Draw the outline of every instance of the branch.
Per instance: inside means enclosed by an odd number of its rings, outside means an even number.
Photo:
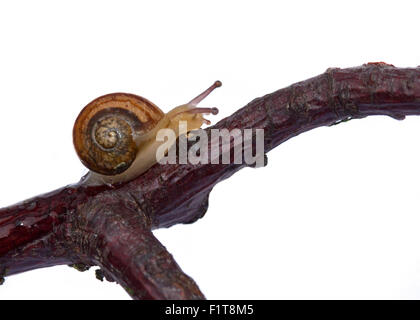
[[[112,192],[105,192],[88,201],[85,208],[87,215],[83,220],[78,219],[74,221],[72,234],[77,236],[73,239],[76,243],[78,248],[83,248],[83,252],[95,265],[99,265],[107,276],[108,280],[115,281],[122,285],[133,298],[140,299],[199,299],[204,297],[194,282],[182,272],[172,257],[154,236],[151,231],[149,220],[138,206],[134,198],[116,198]]]
[[[152,235],[151,230],[180,223],[192,223],[204,215],[208,206],[208,195],[214,186],[246,165],[245,164],[186,164],[164,165],[157,164],[136,179],[124,184],[108,186],[88,187],[81,182],[0,210],[0,277],[39,268],[62,264],[72,264],[79,266],[99,265],[107,279],[118,281],[133,298],[165,299],[170,298],[189,299],[203,297],[195,283],[183,273],[167,251]],[[330,69],[318,76],[256,99],[243,108],[204,131],[210,136],[210,129],[264,129],[265,135],[264,145],[267,152],[288,139],[301,133],[320,126],[330,126],[341,122],[373,115],[386,115],[402,121],[406,115],[420,115],[420,68],[403,69],[382,63],[375,63],[347,69]]]

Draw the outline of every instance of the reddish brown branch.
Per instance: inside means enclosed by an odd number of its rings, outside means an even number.
[[[216,183],[227,178],[246,165],[231,164],[165,165],[157,164],[135,180],[122,185],[95,187],[87,187],[77,184],[0,210],[0,277],[38,268],[61,264],[99,265],[107,278],[121,284],[133,298],[161,299],[166,298],[203,298],[196,284],[182,272],[170,255],[151,233],[151,229],[170,226],[179,223],[191,223],[203,216],[207,209],[208,195]],[[267,152],[284,141],[302,132],[321,126],[336,124],[342,121],[374,115],[387,115],[400,120],[407,115],[420,115],[420,69],[402,69],[380,63],[348,69],[330,69],[323,74],[254,100],[246,106],[211,128],[230,129],[260,128],[265,130],[265,151]]]

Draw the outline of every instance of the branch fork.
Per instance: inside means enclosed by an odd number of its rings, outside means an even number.
[[[118,282],[133,299],[204,299],[204,295],[193,280],[183,272],[172,256],[152,234],[152,230],[181,223],[191,223],[202,217],[207,211],[209,194],[215,185],[243,168],[246,164],[191,164],[155,165],[134,180],[119,185],[86,186],[81,182],[0,210],[0,285],[5,277],[38,268],[67,264],[81,271],[87,270],[91,266],[99,266],[98,278]],[[329,126],[353,119],[358,119],[373,115],[385,115],[400,120],[410,115],[420,115],[420,68],[399,68],[383,63],[373,63],[354,68],[342,69],[329,69],[323,74],[256,99],[244,107],[205,131],[209,135],[211,129],[265,129],[264,150],[268,152],[283,142],[303,132],[322,126]]]

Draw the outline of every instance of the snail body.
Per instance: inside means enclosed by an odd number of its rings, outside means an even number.
[[[210,94],[213,90],[222,84],[217,80],[213,85],[188,103],[177,107],[165,114],[161,109],[147,99],[137,95],[125,93],[112,93],[97,98],[84,107],[77,118],[73,130],[73,142],[77,153],[81,161],[90,171],[83,182],[90,185],[111,184],[128,181],[143,173],[157,162],[156,151],[163,142],[157,141],[156,137],[160,129],[172,129],[177,137],[185,132],[180,132],[179,127],[180,121],[185,121],[187,132],[200,128],[204,123],[209,124],[208,120],[204,118],[202,114],[217,114],[218,110],[214,108],[196,108],[197,104]]]

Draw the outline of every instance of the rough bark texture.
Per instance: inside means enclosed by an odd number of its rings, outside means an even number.
[[[102,269],[96,276],[120,283],[134,299],[200,299],[205,298],[193,280],[184,274],[172,257],[152,234],[151,229],[171,226],[178,223],[192,223],[204,215],[208,206],[208,195],[215,185],[242,168],[246,164],[188,164],[166,165],[157,164],[140,176],[125,184],[109,186],[87,187],[78,183],[0,210],[0,284],[4,277],[38,268],[62,264],[70,264],[82,271],[92,265],[98,265]],[[351,119],[375,115],[387,115],[400,120],[407,115],[420,115],[420,68],[401,69],[382,63],[375,63],[347,69],[329,69],[323,74],[254,100],[246,106],[209,129],[216,128],[235,129],[259,128],[265,130],[265,153],[286,140],[305,131],[321,126],[327,126]]]

